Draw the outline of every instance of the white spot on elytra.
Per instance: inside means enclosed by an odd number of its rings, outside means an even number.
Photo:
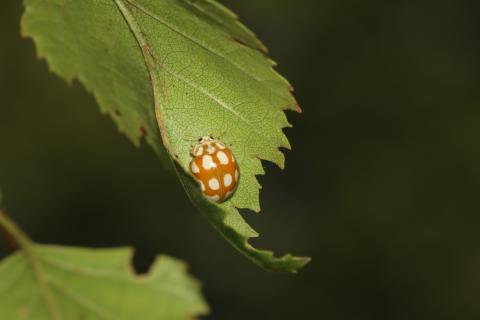
[[[235,181],[238,181],[239,175],[239,173],[237,169],[235,171]]]
[[[232,175],[230,174],[225,174],[223,180],[225,187],[229,187],[232,183]]]
[[[227,192],[227,193],[224,198],[224,199],[228,199],[233,193],[233,191],[231,191]]]
[[[233,157],[233,153],[231,157],[232,158],[232,162],[235,163],[236,161],[234,155]]]
[[[219,181],[215,178],[211,178],[208,183],[210,188],[213,190],[219,190],[220,186]]]
[[[196,163],[194,162],[192,162],[191,167],[192,174],[193,173],[195,174],[200,172],[200,170]]]
[[[210,143],[209,143],[207,147],[207,151],[209,154],[213,154],[216,150],[214,146]]]
[[[217,152],[217,155],[216,155],[219,160],[221,164],[226,165],[229,163],[229,160],[227,156],[223,151],[221,151]]]
[[[199,180],[198,180],[200,184],[202,192],[205,191],[205,186],[203,182]]]
[[[216,145],[219,149],[225,149],[225,145],[224,145],[221,143],[217,142]]]
[[[216,202],[220,200],[220,196],[218,195],[210,196],[206,195],[207,198],[211,200],[216,201]]]
[[[204,150],[203,147],[198,147],[194,153],[195,156],[199,156],[202,155]]]
[[[202,159],[202,165],[205,170],[209,170],[216,167],[216,165],[213,161],[213,158],[209,155],[204,155]]]

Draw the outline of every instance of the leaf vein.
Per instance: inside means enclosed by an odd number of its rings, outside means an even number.
[[[260,79],[253,74],[249,72],[238,64],[233,61],[213,48],[204,44],[196,38],[191,35],[186,34],[186,33],[172,25],[154,13],[137,3],[131,0],[125,0],[130,4],[138,9],[142,12],[165,26],[176,33],[191,41],[203,49],[209,52],[226,61],[232,65],[237,69],[249,77],[262,84],[263,85],[266,81],[271,81],[281,83],[277,80],[270,80]],[[280,95],[276,92],[267,87],[265,87],[276,95],[280,97]]]
[[[133,17],[127,7],[123,5],[123,1],[126,1],[136,7],[137,6],[129,0],[113,0],[119,5],[119,9],[124,16],[138,42],[141,49],[144,54],[145,62],[154,82],[158,82],[154,87],[154,92],[157,90],[156,85],[159,85],[158,74],[154,74],[158,71],[158,61],[156,61],[155,56],[151,54],[152,48],[146,39],[140,26],[132,21]],[[249,120],[232,108],[221,99],[212,94],[202,87],[197,84],[186,79],[176,72],[163,65],[162,69],[189,86],[208,97],[208,98],[217,103],[221,107],[230,112],[248,126],[254,132],[270,140],[271,138],[262,132],[258,131]],[[155,62],[155,66],[152,66],[147,59],[151,59]],[[148,50],[142,47],[142,43],[148,46]],[[127,13],[130,17],[126,17]],[[158,96],[156,99],[158,104]],[[161,112],[157,112],[157,114],[161,114]],[[141,9],[137,7],[140,11]]]

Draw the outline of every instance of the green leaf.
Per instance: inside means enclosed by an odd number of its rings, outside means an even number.
[[[77,78],[94,94],[102,110],[112,116],[121,130],[138,146],[142,134],[159,155],[167,154],[173,159],[180,178],[189,196],[219,232],[240,251],[267,270],[293,272],[308,262],[308,258],[296,258],[288,255],[276,259],[271,253],[254,249],[247,242],[249,238],[258,235],[244,221],[236,208],[260,211],[258,175],[264,174],[261,159],[271,161],[284,168],[284,154],[278,149],[291,147],[282,129],[289,126],[284,110],[300,110],[291,93],[290,84],[273,69],[273,62],[264,55],[264,47],[254,34],[237,21],[235,15],[212,0],[25,0],[26,8],[22,23],[23,34],[34,38],[39,56],[47,59],[50,69],[68,81]],[[239,186],[232,199],[221,205],[210,203],[199,194],[197,185],[188,175],[188,165],[191,159],[189,153],[192,141],[208,134],[219,137],[230,146],[238,161],[241,174]]]
[[[132,250],[127,248],[95,250],[91,249],[36,245],[32,245],[27,248],[12,255],[0,263],[0,313],[2,319],[16,320],[25,319],[43,319],[126,320],[132,319],[157,320],[191,319],[207,312],[208,308],[201,295],[198,283],[186,274],[183,262],[164,256],[158,257],[147,275],[134,275],[130,265]]]

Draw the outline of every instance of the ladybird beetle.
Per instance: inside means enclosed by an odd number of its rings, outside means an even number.
[[[225,144],[211,136],[206,136],[199,139],[197,143],[191,148],[191,152],[192,159],[190,163],[190,171],[196,178],[200,185],[203,194],[209,199],[218,203],[228,200],[233,194],[237,187],[239,179],[239,169],[233,153]]]

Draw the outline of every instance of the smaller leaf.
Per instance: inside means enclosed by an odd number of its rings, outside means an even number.
[[[112,249],[99,249],[71,248],[55,246],[33,245],[26,251],[20,251],[10,256],[0,263],[0,311],[1,319],[37,319],[130,320],[191,319],[207,312],[208,308],[201,295],[198,282],[186,274],[184,262],[165,256],[159,256],[147,275],[135,275],[130,265],[132,250],[128,248]]]

